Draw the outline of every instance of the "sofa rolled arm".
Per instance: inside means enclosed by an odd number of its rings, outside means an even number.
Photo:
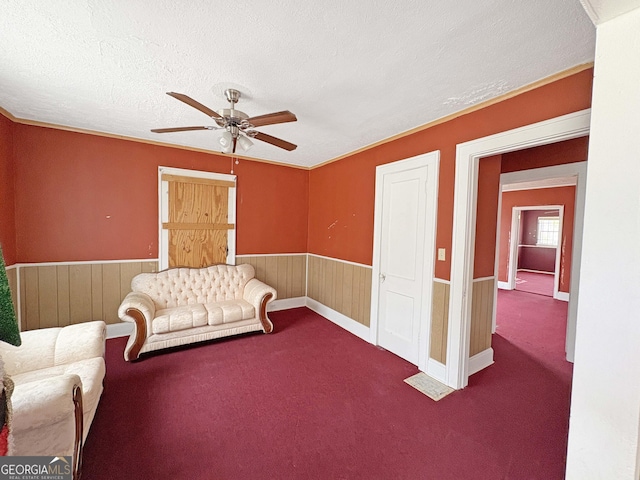
[[[277,291],[273,288],[269,286],[254,277],[246,283],[243,293],[243,299],[254,306],[257,315],[262,324],[265,333],[271,333],[273,330],[273,325],[267,314],[267,304],[277,298]]]
[[[134,331],[131,335],[125,348],[124,355],[125,360],[129,361],[137,359],[141,349],[151,329],[151,323],[155,315],[155,305],[152,299],[146,294],[139,292],[130,292],[125,298],[121,304],[118,311],[119,318],[124,321],[134,323]]]
[[[140,311],[149,322],[149,328],[151,325],[150,321],[154,318],[156,309],[155,304],[151,298],[147,294],[139,292],[130,292],[124,299],[119,307],[118,314],[122,321],[136,322],[127,314],[127,310],[132,308]]]

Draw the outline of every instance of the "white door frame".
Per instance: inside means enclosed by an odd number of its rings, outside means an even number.
[[[168,182],[162,180],[162,174],[175,175],[213,180],[217,180],[228,181],[236,183],[236,175],[222,174],[218,173],[185,169],[170,167],[159,166],[158,169],[158,217],[159,221],[158,225],[159,239],[158,249],[159,255],[159,270],[163,270],[168,268],[168,254],[169,248],[168,231],[162,228],[163,223],[168,221]],[[235,265],[236,248],[236,193],[237,187],[230,187],[228,195],[228,222],[234,224],[235,228],[228,230],[227,236],[228,248],[226,263],[231,265]]]
[[[545,210],[558,210],[560,230],[559,243],[556,247],[556,252],[554,264],[554,283],[553,298],[559,299],[559,274],[562,244],[562,235],[564,223],[564,205],[534,205],[530,206],[520,206],[512,208],[511,237],[508,270],[508,278],[507,282],[511,291],[516,288],[516,280],[518,249],[518,243],[512,240],[519,238],[520,227],[519,214],[524,211]],[[500,244],[496,244],[496,251],[498,252]]]
[[[379,302],[380,250],[382,233],[383,193],[383,180],[384,174],[426,166],[429,167],[427,182],[427,217],[425,227],[425,245],[432,244],[432,252],[425,252],[423,273],[424,285],[422,300],[422,309],[423,313],[419,336],[420,350],[418,364],[419,369],[426,372],[429,355],[433,279],[435,267],[435,242],[437,215],[437,192],[438,186],[440,150],[435,151],[376,167],[376,178],[374,212],[374,228],[372,270],[372,281],[370,327],[370,342],[378,346],[378,310]]]
[[[590,109],[580,111],[522,127],[460,144],[456,148],[453,225],[453,236],[451,256],[451,283],[449,313],[449,324],[447,341],[446,384],[457,389],[464,388],[468,384],[471,305],[471,298],[474,258],[476,214],[479,158],[563,141],[588,135],[590,124]],[[575,278],[572,274],[571,297],[577,297],[577,288],[575,292],[573,286]],[[574,228],[582,228],[582,219],[576,218]],[[578,260],[581,248],[574,246],[574,254]],[[578,190],[583,182],[578,182]]]

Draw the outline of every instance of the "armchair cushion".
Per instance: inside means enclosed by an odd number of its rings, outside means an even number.
[[[59,374],[35,379],[26,383],[19,383],[20,387],[13,392],[11,400],[13,410],[18,413],[12,417],[12,427],[15,432],[22,432],[52,425],[74,415],[74,406],[71,397],[74,386],[81,385],[80,376],[73,374]],[[22,437],[18,433],[17,440]]]
[[[79,383],[82,387],[83,397],[83,411],[87,420],[87,425],[90,425],[93,415],[88,419],[88,415],[95,410],[103,389],[102,382],[106,372],[103,357],[95,357],[64,365],[58,365],[51,367],[32,371],[13,376],[12,379],[18,388],[14,390],[14,397],[17,391],[20,396],[25,388],[29,390],[34,388],[32,384],[39,384],[44,381],[59,377],[73,376],[78,377]]]

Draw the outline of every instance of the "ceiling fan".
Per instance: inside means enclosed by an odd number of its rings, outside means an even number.
[[[235,153],[238,144],[246,152],[253,144],[249,138],[256,139],[290,151],[298,147],[294,144],[258,131],[254,130],[255,127],[297,121],[296,116],[289,111],[283,111],[251,117],[245,113],[234,108],[241,95],[240,91],[233,89],[226,89],[224,93],[230,104],[230,108],[215,111],[184,94],[172,92],[166,92],[171,96],[202,112],[214,120],[216,126],[196,126],[152,129],[151,132],[162,133],[199,130],[215,130],[222,129],[226,130],[219,139],[223,153]]]

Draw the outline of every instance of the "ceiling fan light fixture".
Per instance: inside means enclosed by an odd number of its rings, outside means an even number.
[[[223,132],[219,139],[219,142],[221,146],[224,153],[230,153],[233,147],[233,138],[230,132],[228,131],[224,131],[226,132]]]
[[[242,149],[242,150],[246,152],[247,151],[253,146],[253,142],[247,137],[241,134],[238,138],[238,143]]]

